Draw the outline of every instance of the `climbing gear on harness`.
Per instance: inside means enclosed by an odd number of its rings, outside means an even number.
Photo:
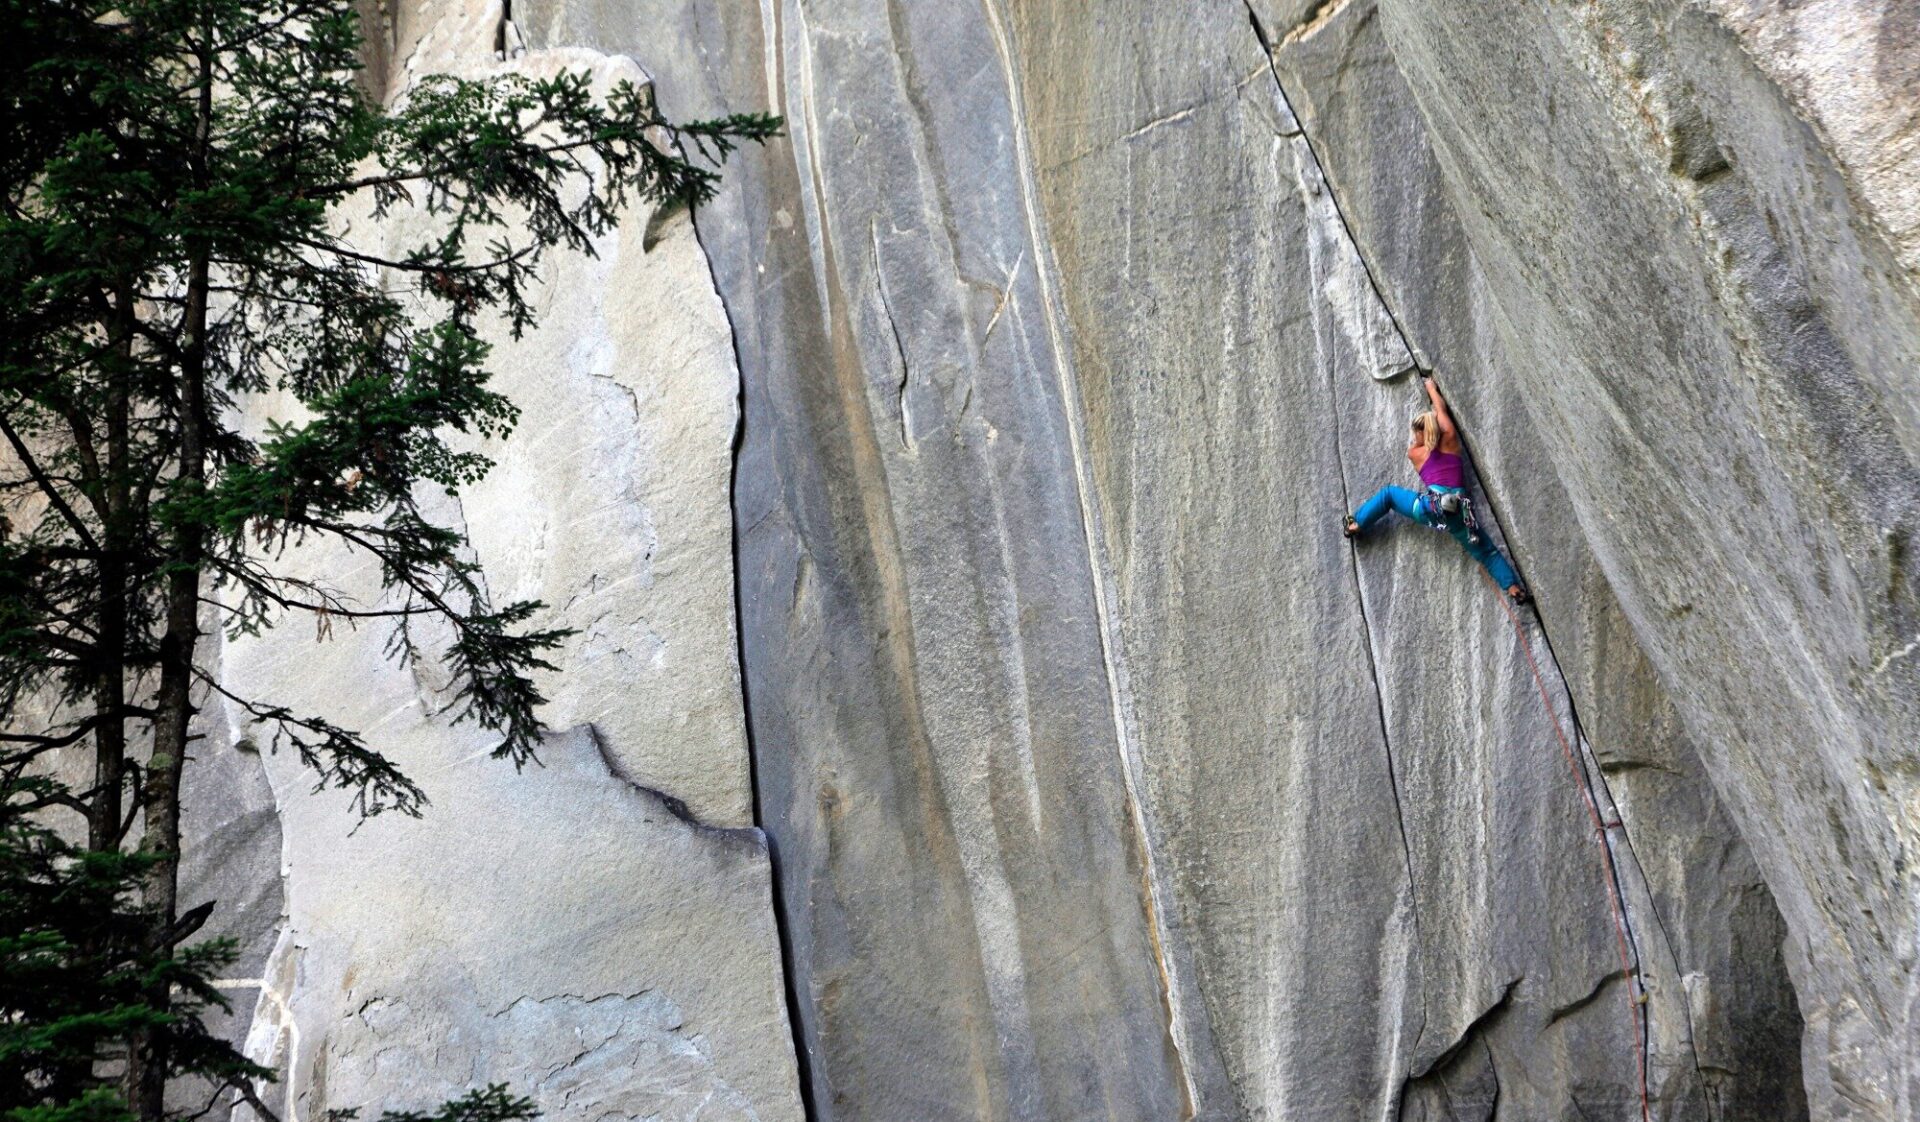
[[[1423,509],[1428,514],[1430,528],[1440,531],[1446,531],[1456,521],[1467,528],[1471,540],[1477,543],[1482,536],[1470,497],[1461,489],[1422,482],[1420,496]]]
[[[1604,819],[1587,774],[1580,766],[1573,747],[1562,727],[1520,618],[1503,594],[1500,598],[1511,622],[1548,716],[1581,795],[1600,848],[1610,910],[1612,914],[1629,1005],[1629,1012],[1638,1069],[1638,1092],[1642,1122],[1652,1122],[1649,1091],[1648,1056],[1650,1042],[1645,1020],[1650,995],[1636,957],[1629,950],[1629,932],[1626,910],[1608,829],[1622,825],[1617,817]],[[1489,586],[1500,592],[1490,576],[1482,574]]]

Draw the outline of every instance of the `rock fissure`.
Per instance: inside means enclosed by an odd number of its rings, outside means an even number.
[[[1181,108],[1153,118],[1121,135],[1117,140],[1122,142],[1140,137],[1162,127],[1189,119],[1202,105],[1195,105]]]
[[[1304,120],[1295,110],[1275,61],[1274,46],[1251,0],[1243,0],[1250,23],[1263,52],[1277,95],[1316,167],[1336,218],[1347,241],[1352,247],[1375,301],[1383,312],[1417,373],[1428,373],[1430,369],[1421,357],[1385,289],[1379,282],[1371,264],[1367,260],[1332,182],[1324,173],[1325,167]],[[1348,0],[1327,0],[1322,6],[1321,18],[1330,19],[1346,4]]]
[[[1583,796],[1598,811],[1601,796],[1605,795],[1608,820],[1596,840],[1606,851],[1604,869],[1617,910],[1623,937],[1630,949],[1630,987],[1639,1012],[1636,1018],[1638,1062],[1644,1073],[1652,1059],[1651,1004],[1641,999],[1646,992],[1644,958],[1631,917],[1629,898],[1621,879],[1621,863],[1613,851],[1612,830],[1618,829],[1630,857],[1633,852],[1624,821],[1605,786],[1604,775],[1581,729],[1572,694],[1540,612],[1534,617],[1552,672],[1559,681],[1577,754],[1575,772],[1584,789]],[[1293,106],[1275,61],[1273,46],[1251,0],[1243,0],[1253,29],[1267,59],[1276,90],[1310,158],[1321,172],[1320,184],[1364,274],[1371,292],[1419,374],[1430,373],[1376,275],[1352,228],[1332,180],[1327,177],[1310,129]],[[1396,816],[1407,858],[1410,892],[1415,882],[1400,793],[1394,771],[1385,707],[1370,622],[1365,622],[1368,637],[1366,652],[1379,706],[1383,742],[1387,742],[1389,776],[1393,779]],[[1284,42],[1293,43],[1327,25],[1347,4],[1348,0],[1324,0],[1305,21],[1288,34]],[[1344,459],[1338,455],[1339,423],[1336,409],[1333,430],[1343,498],[1347,510],[1353,510],[1350,482],[1346,478]],[[1357,557],[1348,551],[1363,621],[1368,619],[1364,586],[1359,577]],[[1507,539],[1506,528],[1484,477],[1480,483],[1503,539]],[[1460,422],[1460,442],[1472,462],[1467,426]],[[1549,704],[1542,684],[1542,703],[1548,705],[1547,719],[1557,723],[1559,719]],[[1529,642],[1522,628],[1516,627],[1518,642]],[[1641,884],[1648,902],[1653,900],[1652,890]],[[1520,568],[1517,557],[1513,558],[1516,570]],[[1456,404],[1454,411],[1458,420],[1460,410]],[[1418,910],[1416,899],[1416,939]]]
[[[497,1018],[511,1014],[515,1008],[525,1005],[542,1005],[547,1003],[573,1001],[585,1005],[592,1005],[600,1002],[636,1000],[650,993],[650,989],[643,988],[632,992],[609,991],[589,996],[585,993],[565,992],[548,994],[541,996],[521,995],[506,1005],[490,1013],[490,1017]],[[386,999],[376,998],[369,1000],[368,1004]]]
[[[1312,36],[1330,24],[1349,4],[1350,0],[1319,0],[1316,4],[1304,17],[1301,21],[1287,31],[1281,40],[1283,44],[1295,43]]]
[[[904,451],[911,452],[915,449],[909,396],[910,370],[906,349],[887,294],[885,277],[880,258],[876,218],[870,222],[871,259],[876,299],[889,332],[898,369],[895,395],[901,446]]]
[[[1026,247],[1023,247],[1015,262],[1008,270],[1003,284],[995,290],[994,306],[979,342],[983,346],[991,337],[994,329],[1013,299],[1013,289],[1015,278],[1025,262]],[[972,388],[970,385],[959,412],[962,416],[971,402]]]
[[[1447,1122],[1466,1122],[1471,1119],[1489,1122],[1498,1118],[1502,1087],[1491,1039],[1512,1009],[1512,1001],[1521,979],[1513,979],[1503,989],[1496,1000],[1464,1027],[1454,1043],[1401,1083],[1397,1116],[1403,1122],[1433,1117],[1430,1108],[1436,1094],[1441,1115]]]
[[[1421,942],[1417,876],[1414,870],[1412,850],[1407,830],[1404,805],[1394,758],[1391,733],[1385,705],[1385,693],[1380,676],[1364,584],[1359,573],[1357,551],[1350,546],[1348,550],[1348,563],[1361,625],[1366,662],[1373,688],[1374,700],[1397,828],[1403,852],[1416,943]],[[1343,506],[1352,511],[1351,490],[1340,451],[1339,423],[1336,415],[1332,426],[1334,458],[1341,465],[1339,477]],[[1333,390],[1329,368],[1329,401]],[[1420,1040],[1416,1034],[1415,1049]]]
[[[1485,1052],[1486,1068],[1493,1085],[1491,1099],[1488,1110],[1488,1118],[1498,1119],[1503,1087],[1496,1057],[1490,1042],[1483,1035],[1479,1043]]]
[[[1636,872],[1640,867],[1625,820],[1605,781],[1605,770],[1593,752],[1579,717],[1578,707],[1547,628],[1543,610],[1536,608],[1532,618],[1559,689],[1572,741],[1576,779],[1584,788],[1581,794],[1601,823],[1596,840],[1603,850],[1603,871],[1618,912],[1618,920],[1630,951],[1630,997],[1638,1006],[1639,1062],[1650,1067],[1652,1056],[1652,1002],[1646,999],[1645,959],[1632,918],[1631,900],[1622,881],[1622,863],[1614,849],[1613,834],[1616,830]],[[1492,486],[1476,465],[1474,473],[1503,544],[1513,541]],[[1462,446],[1471,462],[1469,427],[1457,410],[1454,414]],[[1541,701],[1547,708],[1546,718],[1558,728],[1560,717],[1553,711],[1545,683],[1541,685]],[[1636,883],[1652,908],[1654,893],[1642,874]],[[1531,643],[1516,615],[1516,642]],[[1522,571],[1518,557],[1509,549],[1517,573]],[[1662,941],[1667,938],[1662,924]]]
[[[718,826],[701,821],[681,798],[637,781],[616,756],[595,724],[586,721],[580,728],[610,777],[664,810],[675,820],[705,835],[746,843],[756,848],[763,844],[764,832],[757,826],[736,827]]]
[[[627,400],[632,414],[636,422],[644,417],[637,391],[632,387],[610,373],[606,373],[596,371],[591,374],[597,379],[608,383],[615,387]]]
[[[759,747],[756,739],[751,680],[742,605],[746,594],[741,573],[741,544],[743,535],[772,515],[772,507],[743,532],[739,522],[739,469],[747,432],[745,365],[741,361],[739,336],[732,309],[726,305],[726,292],[713,270],[713,249],[707,245],[697,210],[690,210],[689,220],[708,272],[708,280],[722,305],[735,379],[735,422],[729,451],[727,488],[729,561],[732,577],[732,628],[744,743],[747,755],[752,819],[768,855],[770,894],[768,903],[780,956],[782,994],[796,1071],[797,1090],[804,1122],[817,1122],[822,1117],[815,1106],[814,1071],[806,1041],[802,998],[796,971],[790,917],[782,887],[782,860],[775,835],[767,829]]]
[[[1418,884],[1388,717],[1364,583],[1360,576],[1356,544],[1349,542],[1346,549],[1348,569],[1354,588],[1354,601],[1360,618],[1362,645],[1370,681],[1397,833],[1401,844],[1407,888],[1410,920],[1413,928],[1416,958],[1424,953]],[[1333,459],[1338,466],[1338,477],[1343,509],[1352,511],[1354,506],[1341,445],[1338,410],[1328,409],[1333,418],[1331,426]],[[1425,1032],[1428,1020],[1425,989],[1420,987],[1421,1015],[1408,1056],[1417,1055]],[[1330,406],[1336,394],[1331,363],[1322,362],[1328,377],[1327,401]]]
[[[1593,986],[1587,992],[1572,1000],[1551,1008],[1544,1023],[1551,1026],[1591,1006],[1614,985],[1624,980],[1618,970],[1609,970],[1598,978]]]
[[[1702,1094],[1711,1097],[1713,1084],[1707,1077],[1709,1067],[1701,1062],[1691,1001],[1685,1000],[1683,984],[1683,999],[1673,1003],[1678,1009],[1688,1058],[1697,1074],[1701,1076],[1699,1084]],[[1642,875],[1640,884],[1665,960],[1678,967],[1680,953],[1657,895]],[[1652,1000],[1649,996],[1642,1005],[1643,1048],[1650,1066],[1653,1058]],[[1642,868],[1617,805],[1612,803],[1624,846],[1636,869]],[[1633,928],[1629,927],[1629,935],[1633,942],[1637,967],[1642,972],[1638,982],[1642,995],[1647,993],[1644,960]],[[1581,742],[1591,756],[1590,743],[1582,732]],[[1603,785],[1607,772],[1604,767],[1597,767]],[[1610,804],[1612,797],[1609,790],[1607,794]]]
[[[1410,1072],[1409,1079],[1417,1080],[1441,1071],[1460,1056],[1476,1042],[1484,1042],[1485,1033],[1508,1009],[1521,979],[1508,980],[1494,1000],[1465,1026],[1453,1043],[1420,1068]]]

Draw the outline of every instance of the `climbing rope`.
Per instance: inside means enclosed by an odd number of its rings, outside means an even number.
[[[1588,779],[1554,709],[1550,694],[1520,618],[1509,598],[1483,570],[1482,577],[1494,590],[1511,622],[1550,721],[1580,791],[1601,851],[1607,884],[1607,894],[1616,933],[1623,974],[1627,982],[1627,997],[1638,1071],[1638,1092],[1643,1122],[1652,1122],[1648,1084],[1647,1036],[1642,1017],[1642,1002],[1646,987],[1630,953],[1627,924],[1615,860],[1607,834],[1607,827]]]

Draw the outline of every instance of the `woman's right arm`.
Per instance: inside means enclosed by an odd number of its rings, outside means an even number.
[[[1455,426],[1443,397],[1431,375],[1423,373],[1421,377],[1423,387],[1429,397],[1437,422],[1444,436],[1453,436],[1456,432]]]

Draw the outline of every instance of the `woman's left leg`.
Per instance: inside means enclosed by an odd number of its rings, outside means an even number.
[[[1482,533],[1476,537],[1464,524],[1455,524],[1448,527],[1450,534],[1470,556],[1483,565],[1503,592],[1519,585],[1517,576],[1511,565],[1488,535]]]

